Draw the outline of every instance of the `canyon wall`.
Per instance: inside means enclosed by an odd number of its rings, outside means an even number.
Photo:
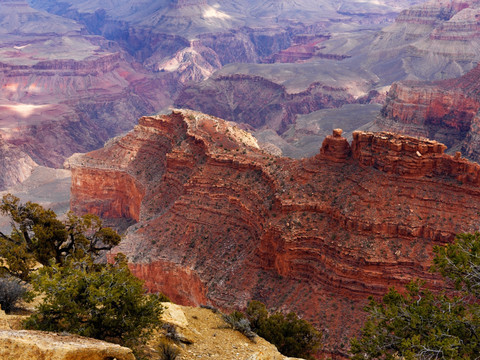
[[[2,174],[0,178],[0,190],[16,184],[28,175],[28,168],[35,164],[52,167],[61,167],[65,159],[74,153],[89,151],[102,146],[110,137],[129,130],[134,126],[133,120],[141,114],[154,112],[165,106],[169,100],[170,81],[168,73],[163,75],[149,74],[129,55],[116,44],[97,35],[88,35],[85,27],[74,21],[33,9],[25,0],[0,1],[0,134],[3,148],[19,155],[9,155],[3,162],[15,163],[9,159],[19,158],[20,167],[2,165]]]
[[[345,355],[349,338],[358,332],[364,317],[362,307],[369,295],[380,296],[391,286],[402,286],[412,278],[424,277],[434,289],[443,287],[442,281],[428,271],[434,246],[451,242],[457,233],[477,230],[480,210],[479,165],[445,154],[445,146],[437,142],[384,133],[355,132],[351,145],[341,135],[340,129],[327,137],[317,156],[300,160],[279,157],[263,152],[250,134],[220,119],[189,110],[176,110],[170,115],[143,117],[133,131],[106,144],[105,148],[68,160],[73,173],[71,208],[80,213],[87,211],[108,214],[111,221],[121,222],[122,216],[135,221],[115,251],[127,254],[132,269],[154,291],[161,290],[182,304],[208,303],[225,309],[244,308],[250,299],[262,300],[270,308],[295,311],[312,321],[327,333],[326,350],[336,356]],[[110,196],[120,196],[121,206],[113,205]],[[118,182],[98,180],[114,178],[116,173]],[[105,203],[100,189],[105,186]],[[141,191],[132,193],[132,184]]]
[[[480,157],[480,136],[478,124],[479,120],[478,113],[480,109],[480,67],[478,66],[461,77],[447,80],[432,82],[409,81],[394,83],[390,89],[380,116],[374,123],[375,128],[389,130],[411,135],[421,135],[444,142],[450,148],[463,151],[467,157],[478,161]]]
[[[480,2],[476,0],[430,0],[405,10],[400,13],[393,24],[382,29],[371,43],[364,57],[364,65],[373,71],[381,78],[381,82],[388,85],[395,81],[407,79],[416,80],[435,80],[446,79],[461,76],[476,66],[480,58],[480,36],[478,21],[478,17],[480,13]]]
[[[296,119],[297,114],[307,114],[320,109],[340,107],[341,105],[356,102],[354,97],[344,88],[337,88],[317,82],[313,83],[303,91],[296,93],[289,93],[285,87],[267,79],[259,76],[240,74],[221,76],[223,75],[213,76],[204,83],[191,85],[184,88],[175,101],[176,106],[198,110],[210,114],[241,124],[252,129],[260,129],[265,128],[272,129],[280,133],[284,132]],[[210,102],[206,99],[216,99]]]

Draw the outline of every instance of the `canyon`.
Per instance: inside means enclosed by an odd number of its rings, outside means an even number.
[[[5,0],[0,3],[1,24],[0,59],[0,131],[3,153],[8,154],[2,160],[2,178],[0,182],[0,189],[15,185],[27,178],[35,166],[61,167],[65,158],[76,152],[93,150],[100,147],[111,137],[131,129],[133,125],[132,119],[146,113],[153,113],[167,104],[165,92],[154,90],[162,86],[163,80],[144,71],[122,49],[101,37],[86,34],[86,29],[73,21],[32,9],[25,0]],[[26,26],[21,19],[29,19]]]
[[[234,72],[228,75],[216,73],[230,64],[244,64],[256,80],[262,78],[257,85],[266,84],[266,93],[271,83],[282,86],[300,76],[304,80],[286,88],[289,96],[309,92],[314,89],[316,99],[301,100],[305,103],[283,111],[277,103],[271,117],[283,130],[295,120],[297,116],[312,111],[351,103],[351,98],[366,97],[375,86],[375,78],[361,69],[350,70],[339,63],[352,56],[346,52],[367,42],[369,38],[386,24],[391,23],[398,13],[409,6],[422,2],[417,0],[387,1],[369,3],[354,1],[319,1],[285,2],[267,1],[259,4],[249,0],[219,3],[207,1],[160,1],[144,0],[115,2],[54,0],[42,1],[30,0],[31,6],[74,21],[92,36],[105,39],[111,46],[115,45],[127,52],[149,74],[162,79],[156,86],[163,94],[162,103],[156,105],[156,111],[172,103],[176,106],[193,106],[197,103],[205,103],[201,89],[212,84],[200,85],[200,89],[196,90],[194,83],[209,81],[209,77],[244,76],[242,72]],[[234,105],[240,121],[254,122],[247,96]],[[227,88],[218,82],[212,82],[221,86],[215,92],[227,91],[227,98],[242,95],[242,89]],[[217,108],[212,114],[230,119],[229,109]],[[184,86],[189,93],[199,92],[199,97],[186,101]],[[334,101],[330,101],[332,86],[336,92]],[[212,108],[218,98],[210,98],[208,102]],[[89,112],[86,117],[95,118],[97,113]],[[134,93],[143,98],[144,94],[138,92],[136,87]],[[277,74],[272,78],[264,72]],[[297,65],[291,68],[280,64]],[[339,43],[348,44],[339,48]],[[208,112],[197,106],[197,110]],[[338,79],[340,84],[332,85]],[[143,113],[153,113],[149,109]]]
[[[438,142],[385,132],[353,132],[351,145],[337,128],[328,136],[315,156],[298,160],[273,155],[263,150],[251,134],[221,119],[190,110],[174,110],[171,114],[142,117],[132,132],[107,143],[103,149],[73,156],[65,163],[72,173],[71,209],[78,213],[92,212],[104,218],[111,224],[127,228],[123,241],[114,251],[127,254],[132,272],[145,281],[150,291],[163,291],[175,302],[188,305],[209,304],[225,309],[244,308],[250,299],[259,299],[273,309],[297,311],[325,332],[325,352],[335,357],[346,355],[349,338],[358,332],[365,315],[361,310],[369,295],[380,296],[391,286],[401,287],[412,278],[423,277],[434,290],[444,288],[443,282],[429,271],[433,247],[452,241],[457,233],[477,230],[480,209],[480,165],[464,159],[459,152],[453,156],[445,154],[446,146]]]
[[[392,24],[375,31],[370,23],[370,31],[363,29],[358,36],[354,31],[341,34],[335,33],[335,25],[323,23],[324,27],[313,33],[299,34],[290,40],[288,47],[261,60],[266,64],[235,64],[225,65],[206,80],[188,85],[181,91],[175,100],[175,107],[186,107],[245,124],[253,125],[245,128],[262,132],[267,129],[274,130],[278,136],[268,134],[269,141],[279,149],[287,149],[286,155],[301,157],[313,155],[310,141],[307,148],[298,140],[306,135],[319,146],[324,137],[321,121],[311,123],[309,134],[297,130],[297,121],[306,115],[328,108],[344,109],[345,123],[357,117],[357,110],[362,108],[348,105],[381,104],[390,85],[397,81],[418,81],[413,92],[431,91],[432,86],[419,81],[437,81],[461,77],[458,82],[443,83],[454,93],[460,93],[452,87],[459,85],[470,76],[475,76],[475,68],[480,56],[478,20],[480,4],[477,0],[463,1],[450,1],[432,0],[401,11]],[[415,128],[392,119],[390,114],[383,114],[384,120],[376,122],[371,128],[426,136],[446,143],[452,151],[461,150],[472,159],[477,160],[478,141],[474,130],[466,136],[463,112],[471,114],[475,107],[473,103],[459,101],[442,107],[457,108],[449,114],[451,118],[444,125],[437,121],[423,129]],[[272,83],[281,86],[276,94],[281,99],[285,92],[291,99],[308,91],[318,83],[323,84],[323,89],[316,89],[317,96],[307,99],[308,106],[291,106],[288,110],[271,102]],[[412,85],[403,84],[392,86],[386,109],[394,102],[398,92]],[[256,95],[253,99],[242,94],[242,88],[248,86],[254,89],[253,93],[259,93],[256,89],[262,86],[265,97]],[[262,111],[267,110],[268,115],[260,116],[267,122],[259,124],[251,109],[256,107]],[[432,100],[430,95],[424,95],[418,104],[413,101],[412,106],[422,108]],[[326,103],[324,99],[332,96],[324,86],[336,88],[336,100]],[[361,117],[355,126],[361,128],[369,121]],[[426,123],[431,121],[437,114],[426,114]],[[407,113],[407,102],[399,99]],[[453,125],[457,116],[462,125]],[[451,126],[461,128],[460,133]],[[437,98],[436,103],[443,101]],[[466,94],[469,99],[473,96]]]
[[[414,0],[372,2],[342,1],[264,2],[258,4],[248,0],[236,2],[126,0],[120,3],[93,1],[39,1],[5,0],[0,3],[0,12],[5,14],[2,24],[0,107],[4,116],[0,129],[4,142],[39,165],[58,168],[69,155],[101,147],[108,139],[131,129],[138,116],[164,111],[171,105],[191,108],[240,123],[246,129],[262,132],[269,130],[269,145],[296,157],[311,156],[314,147],[319,147],[325,135],[321,122],[309,126],[308,134],[296,120],[320,110],[341,108],[340,114],[361,114],[363,106],[381,104],[387,88],[395,80],[444,78],[465,74],[478,59],[476,27],[477,1],[430,1],[426,3]],[[3,173],[7,174],[1,189],[13,186],[27,176],[32,166],[18,165],[14,156]],[[369,121],[362,117],[354,126],[360,127]],[[28,19],[28,26],[24,26],[19,19]],[[308,143],[298,140],[309,135]]]
[[[388,129],[400,133],[423,136],[444,142],[453,152],[460,151],[469,158],[478,161],[480,157],[479,147],[478,112],[480,108],[479,86],[480,74],[480,68],[478,66],[461,77],[447,80],[430,82],[409,81],[394,83],[390,89],[385,103],[379,116],[366,127],[377,130]]]

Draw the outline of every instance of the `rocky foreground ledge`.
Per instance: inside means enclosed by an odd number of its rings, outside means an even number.
[[[77,336],[56,334],[37,331],[17,330],[0,330],[0,359],[5,360],[27,360],[38,359],[61,360],[107,360],[111,359],[124,360],[136,360],[130,349],[117,345],[96,340]]]
[[[209,303],[222,308],[244,308],[249,299],[258,299],[273,308],[295,311],[322,328],[327,328],[326,349],[334,354],[344,354],[350,337],[358,331],[364,315],[361,309],[369,295],[381,296],[390,286],[401,287],[413,277],[427,278],[432,287],[442,288],[441,280],[429,272],[433,246],[451,242],[457,233],[477,230],[480,218],[480,166],[462,158],[461,154],[451,156],[444,153],[445,146],[437,142],[389,133],[355,132],[351,144],[336,131],[326,139],[317,155],[307,159],[297,160],[272,155],[261,150],[251,135],[220,119],[189,110],[175,110],[169,115],[143,117],[133,131],[108,143],[104,149],[71,158],[69,164],[72,170],[72,210],[79,213],[93,212],[114,223],[133,223],[117,250],[127,254],[133,272],[145,281],[151,291],[164,291],[174,302],[193,305]]]
[[[222,314],[213,308],[187,307],[181,306],[171,303],[164,303],[165,310],[162,316],[162,321],[173,326],[180,342],[176,346],[182,350],[178,360],[202,359],[237,360],[302,360],[284,356],[278,352],[275,346],[258,336],[252,341],[239,332],[228,327],[222,318]],[[38,360],[42,359],[53,360],[134,360],[131,350],[117,345],[83,337],[36,331],[16,330],[8,329],[18,322],[18,316],[12,315],[5,315],[0,309],[0,360]],[[150,343],[153,347],[164,335],[160,331]],[[157,358],[156,354],[151,358]]]

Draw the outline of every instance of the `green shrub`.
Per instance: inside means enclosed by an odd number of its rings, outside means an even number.
[[[434,293],[425,288],[423,280],[414,280],[408,284],[403,294],[391,288],[380,302],[370,297],[370,302],[365,310],[370,314],[359,337],[351,340],[351,352],[354,359],[445,359],[477,359],[480,351],[480,232],[472,234],[460,234],[454,243],[435,247],[434,270],[438,272],[454,285],[457,291],[454,296],[443,293]]]
[[[257,335],[252,331],[249,320],[245,316],[244,314],[238,311],[235,311],[230,314],[221,314],[224,320],[231,328],[240,332],[245,335],[248,339],[253,340]]]
[[[79,217],[70,212],[64,221],[57,219],[57,215],[51,210],[45,209],[39,204],[28,202],[24,204],[15,196],[7,193],[0,202],[0,213],[9,217],[12,230],[9,235],[0,232],[0,257],[4,259],[4,264],[0,265],[0,271],[27,281],[30,279],[30,274],[37,262],[48,267],[52,262],[62,265],[69,259],[81,260],[87,257],[94,259],[101,252],[110,249],[119,243],[121,238],[115,231],[110,228],[103,227],[102,222],[97,216],[90,214]]]
[[[307,321],[299,318],[295,313],[291,312],[286,315],[279,312],[269,315],[264,304],[258,301],[250,301],[247,307],[246,313],[251,325],[253,331],[266,340],[274,344],[283,355],[311,359],[320,346],[321,334]]]
[[[160,326],[159,318],[163,310],[158,295],[146,295],[142,282],[131,274],[124,256],[117,256],[115,264],[96,265],[86,262],[80,262],[60,267],[55,265],[41,269],[38,275],[33,278],[34,290],[45,295],[44,301],[39,307],[37,312],[28,318],[25,324],[27,328],[49,331],[74,333],[80,335],[114,342],[133,347],[148,339],[154,329]]]

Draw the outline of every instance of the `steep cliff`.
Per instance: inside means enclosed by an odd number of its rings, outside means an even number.
[[[374,127],[381,129],[386,129],[412,135],[421,135],[444,142],[447,146],[462,151],[469,157],[478,161],[480,157],[480,138],[478,113],[480,109],[480,66],[477,67],[461,77],[447,80],[427,83],[423,82],[404,82],[394,83],[390,89],[380,117],[375,120]]]
[[[71,158],[72,178],[71,208],[76,212],[94,212],[116,222],[134,221],[117,250],[127,253],[133,272],[143,278],[152,291],[162,290],[178,302],[185,304],[211,303],[224,308],[244,307],[249,299],[260,299],[275,308],[294,310],[328,330],[327,350],[334,354],[344,353],[348,338],[357,332],[362,322],[362,307],[368,295],[379,296],[391,286],[401,286],[414,276],[428,278],[432,286],[440,286],[439,280],[428,272],[433,246],[451,241],[457,232],[476,230],[480,211],[479,165],[443,153],[445,146],[437,142],[384,133],[354,133],[351,146],[337,131],[326,139],[318,155],[302,160],[276,157],[263,152],[249,134],[217,118],[186,110],[176,110],[170,115],[142,118],[132,132],[107,144],[104,149]]]

